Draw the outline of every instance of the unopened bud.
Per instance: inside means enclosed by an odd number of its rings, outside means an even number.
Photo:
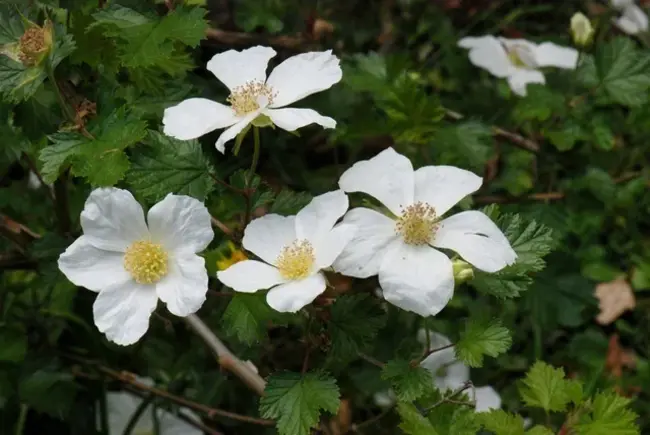
[[[582,13],[578,12],[573,15],[570,22],[571,33],[573,38],[574,42],[577,46],[584,47],[590,44],[593,37],[595,31],[589,19]]]
[[[44,59],[51,49],[53,41],[53,29],[51,21],[47,21],[43,27],[33,25],[26,30],[19,40],[18,49],[18,59],[26,66],[33,66],[38,64]]]
[[[459,259],[455,259],[452,263],[454,278],[456,285],[470,280],[474,278],[474,272],[472,266],[466,262]]]

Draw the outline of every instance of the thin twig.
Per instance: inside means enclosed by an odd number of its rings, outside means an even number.
[[[453,398],[457,396],[466,390],[473,387],[472,381],[466,381],[463,386],[454,391],[449,395],[444,397],[437,402],[430,406],[424,409],[423,415],[425,415],[433,409],[437,407],[446,402],[450,402]],[[463,405],[472,405],[472,403],[464,402],[463,401]],[[458,404],[458,401],[453,402]]]
[[[259,395],[263,397],[266,383],[262,377],[257,373],[247,364],[242,361],[229,350],[224,344],[207,326],[203,321],[195,315],[191,314],[185,318],[189,326],[198,334],[217,357],[219,364],[225,369],[231,372],[242,380],[248,387]]]
[[[33,241],[40,238],[40,235],[36,233],[24,225],[12,219],[5,215],[0,214],[0,236],[3,236],[12,242],[22,254],[26,253],[29,244]]]
[[[384,363],[366,354],[359,352],[358,351],[358,356],[368,362],[378,367],[382,368],[386,365]]]
[[[454,346],[454,343],[451,343],[451,344],[440,347],[435,349],[431,349],[424,353],[421,359],[422,360],[426,359],[426,358],[432,354],[442,350],[450,348]]]
[[[211,217],[211,219],[212,225],[216,227],[229,237],[232,238],[234,237],[234,232],[227,226],[224,223],[213,217]]]

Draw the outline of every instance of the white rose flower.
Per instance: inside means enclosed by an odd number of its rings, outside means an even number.
[[[360,278],[378,275],[384,298],[398,307],[425,316],[435,315],[444,308],[453,295],[454,281],[452,262],[445,254],[433,247],[454,250],[465,260],[478,269],[488,272],[495,272],[514,262],[516,255],[505,236],[485,214],[477,211],[466,211],[441,221],[441,216],[465,196],[477,190],[482,185],[482,179],[471,172],[450,166],[427,166],[414,171],[409,159],[388,148],[369,160],[356,163],[341,176],[338,184],[344,192],[363,192],[377,199],[395,215],[391,217],[367,208],[354,208],[345,215],[343,222],[358,227],[355,236],[334,263],[334,269],[345,275]]]
[[[173,315],[186,316],[198,310],[204,302],[207,290],[208,278],[203,258],[195,254],[205,249],[214,237],[209,213],[202,203],[188,196],[170,194],[149,210],[146,224],[142,208],[128,191],[115,188],[101,188],[93,191],[87,199],[80,218],[83,234],[58,259],[59,268],[72,283],[99,293],[93,307],[94,322],[109,340],[121,345],[133,344],[144,335],[148,328],[150,315],[156,307],[159,298]]]
[[[545,77],[539,68],[546,67],[554,67],[566,69],[576,69],[578,59],[578,51],[572,48],[564,47],[548,42],[537,44],[521,39],[513,39],[499,38],[489,35],[479,37],[467,37],[460,40],[458,45],[463,48],[470,49],[469,58],[472,64],[486,70],[496,77],[507,79],[509,85],[513,92],[521,96],[526,96],[526,84],[531,83],[545,84]]]
[[[224,152],[225,143],[233,139],[250,124],[269,125],[269,121],[286,131],[292,131],[312,123],[318,124],[326,128],[335,128],[336,122],[331,118],[323,116],[311,109],[284,107],[310,95],[328,89],[342,79],[342,72],[338,59],[331,51],[303,53],[289,58],[276,67],[267,78],[266,71],[268,61],[277,54],[271,47],[256,46],[242,51],[230,50],[217,54],[208,62],[207,67],[231,92],[227,100],[230,107],[204,98],[191,98],[165,110],[163,120],[165,134],[181,140],[187,140],[197,138],[214,130],[228,127],[217,140],[216,147],[219,151]]]
[[[610,3],[613,8],[621,12],[621,16],[613,20],[614,24],[622,31],[631,35],[635,35],[648,30],[648,17],[642,8],[638,6],[634,0],[611,0]]]
[[[131,418],[142,403],[142,399],[135,395],[125,392],[111,392],[106,395],[107,405],[109,435],[122,435],[129,423]],[[197,429],[166,410],[159,408],[155,410],[158,421],[159,435],[202,435],[203,431]],[[132,430],[131,435],[154,435],[154,409],[150,404],[140,416]],[[201,418],[187,408],[179,409],[187,416],[199,422]],[[150,379],[137,379],[140,381],[149,385],[154,385]]]
[[[311,302],[326,289],[325,277],[321,270],[330,267],[334,261],[354,234],[355,226],[347,224],[335,225],[336,221],[345,213],[348,207],[348,199],[344,192],[338,190],[317,196],[295,216],[284,217],[276,214],[269,214],[254,220],[246,227],[243,240],[243,247],[258,256],[262,261],[247,260],[236,263],[224,271],[218,272],[217,277],[221,282],[237,291],[250,293],[263,289],[271,288],[266,297],[268,304],[274,309],[281,312],[295,312]]]

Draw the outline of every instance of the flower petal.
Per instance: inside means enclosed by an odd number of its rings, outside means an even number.
[[[92,191],[85,203],[80,219],[83,232],[87,242],[100,249],[124,252],[132,242],[149,238],[149,233],[144,218],[144,214],[141,206],[127,190],[115,188],[100,188]]]
[[[67,248],[65,252],[61,254],[58,260],[58,267],[73,284],[84,287],[93,291],[99,291],[114,284],[123,284],[132,279],[123,266],[124,254],[120,252],[100,250],[89,243],[86,236],[81,236]]]
[[[326,283],[323,273],[318,273],[307,278],[297,281],[291,281],[280,285],[271,289],[268,293],[266,299],[270,307],[280,312],[296,312],[314,300],[319,295],[325,291]]]
[[[169,259],[169,274],[156,284],[156,291],[159,299],[165,303],[169,312],[177,316],[184,317],[197,311],[205,301],[208,288],[208,277],[205,265],[205,260],[199,256],[189,252],[187,253],[178,253]]]
[[[471,172],[456,167],[448,166],[426,166],[415,171],[415,201],[423,201],[434,207],[437,215],[441,216],[466,196],[478,190],[482,184],[482,178]]]
[[[227,127],[236,123],[238,118],[232,108],[204,98],[192,98],[183,101],[176,105],[165,109],[163,118],[164,134],[180,140],[188,140],[197,138],[214,130]]]
[[[108,418],[109,431],[109,435],[121,435],[128,425],[131,418],[142,403],[142,399],[130,393],[122,391],[120,392],[111,392],[106,395],[106,402]],[[152,414],[153,408],[149,405],[141,415],[133,428],[132,433],[136,433],[140,432],[145,433],[154,429]]]
[[[329,128],[331,129],[336,127],[336,121],[329,117],[323,116],[314,110],[310,109],[288,108],[284,108],[280,109],[267,109],[264,113],[269,116],[275,125],[287,131],[294,131],[300,128],[313,123],[317,124],[325,128]]]
[[[194,253],[202,252],[214,238],[214,234],[211,224],[211,216],[203,203],[189,196],[168,194],[164,199],[156,204],[149,210],[147,218],[152,239],[163,244],[167,250],[172,251],[181,250]]]
[[[161,435],[204,435],[203,431],[198,429],[171,413],[163,409],[158,408],[157,413],[159,422],[159,426],[161,429]],[[181,408],[180,411],[186,416],[197,422],[201,421],[200,417],[189,409],[187,408]]]
[[[225,150],[225,143],[233,139],[247,127],[262,111],[261,109],[244,116],[243,118],[239,118],[239,121],[227,129],[219,136],[215,145],[217,150],[224,154]]]
[[[217,272],[217,278],[225,285],[239,292],[251,293],[263,289],[267,289],[287,281],[281,275],[278,269],[265,263],[255,260],[245,260],[236,263],[225,270]]]
[[[295,225],[295,216],[290,216],[286,217],[275,214],[269,214],[253,220],[245,229],[242,243],[244,248],[252,252],[266,262],[274,265],[283,247],[291,243],[296,240]]]
[[[495,389],[490,386],[485,386],[483,387],[479,387],[474,389],[475,398],[475,411],[478,413],[482,412],[486,412],[495,409],[500,409],[501,407],[502,401],[500,396]]]
[[[545,84],[545,79],[542,72],[535,70],[530,70],[518,68],[512,75],[507,78],[508,83],[512,91],[519,96],[527,96],[526,85],[529,83],[534,83]]]
[[[443,220],[440,224],[433,241],[433,246],[454,250],[466,261],[481,270],[488,272],[495,272],[500,270],[516,261],[517,256],[504,234],[485,214],[477,211],[465,211]]]
[[[455,390],[469,380],[469,367],[457,360],[453,346],[432,353],[423,360],[419,365],[431,372],[434,376],[434,382],[437,388],[443,391],[449,389]],[[451,345],[451,341],[444,335],[434,332],[430,332],[430,346],[429,351]],[[418,332],[418,341],[425,342],[426,335],[423,329]],[[443,374],[439,375],[442,368],[444,370]]]
[[[333,266],[336,271],[344,275],[359,278],[366,278],[377,274],[389,244],[398,237],[395,232],[395,221],[376,211],[366,208],[356,208],[351,210],[345,215],[343,223],[352,225],[357,228],[353,238],[346,246],[343,251],[336,259]]]
[[[312,52],[304,53],[288,58],[276,67],[270,74],[266,83],[277,93],[270,107],[275,108],[283,107],[317,92],[326,90],[341,80],[342,76],[342,71],[339,65],[339,59],[330,50],[322,52]]]
[[[158,299],[154,285],[141,285],[132,281],[125,284],[121,284],[108,287],[99,292],[93,306],[94,321],[98,329],[106,335],[107,339],[119,345],[129,345],[138,341],[147,331],[151,314],[155,309]]]
[[[535,56],[536,64],[541,67],[547,67],[545,66],[556,67],[566,69],[575,69],[577,66],[578,56],[578,52],[576,49],[568,47],[563,47],[549,42],[538,45],[535,49]]]
[[[622,6],[622,15],[617,19],[613,19],[614,23],[619,29],[628,34],[634,35],[648,30],[648,17],[644,11],[636,4]]]
[[[380,266],[379,274],[379,281],[385,300],[405,310],[414,312],[422,316],[433,316],[440,312],[447,304],[453,295],[454,285],[454,280],[451,261],[446,255],[428,246],[416,246],[404,244],[400,239],[392,243]]]
[[[310,203],[297,213],[295,221],[296,235],[297,239],[317,240],[327,235],[333,228],[337,220],[343,216],[347,210],[349,203],[347,195],[341,190],[336,190],[319,195],[313,198]]]
[[[256,46],[251,48],[240,51],[234,50],[230,50],[214,55],[211,60],[207,63],[207,69],[212,72],[215,76],[231,90],[250,81],[255,81],[264,83],[266,79],[266,70],[269,60],[277,54],[271,47]]]
[[[470,62],[474,65],[486,70],[496,77],[503,78],[508,76],[512,71],[513,67],[504,48],[500,42],[496,37],[489,35],[481,37],[469,37],[463,38],[457,43],[461,48],[470,48],[469,56]]]
[[[401,208],[413,204],[414,192],[414,175],[413,168],[409,159],[398,153],[392,148],[388,148],[369,160],[361,161],[356,163],[342,174],[339,181],[340,188],[346,192],[362,192],[372,196],[380,201],[394,214],[401,215]]]
[[[338,225],[333,229],[324,237],[320,239],[315,246],[315,259],[317,269],[322,269],[331,266],[344,249],[353,238],[357,230],[356,226],[343,223]]]

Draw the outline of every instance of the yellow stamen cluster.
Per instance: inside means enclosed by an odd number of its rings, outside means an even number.
[[[161,245],[147,240],[143,240],[132,243],[127,249],[124,258],[124,267],[138,284],[152,284],[157,282],[165,276],[168,272],[168,255]]]
[[[243,116],[260,108],[258,98],[262,97],[267,99],[269,105],[273,103],[274,98],[277,94],[273,90],[273,89],[262,82],[258,81],[249,81],[243,85],[239,86],[232,90],[231,94],[227,99],[231,106],[238,116]]]
[[[294,242],[284,247],[281,251],[276,261],[276,266],[284,278],[294,280],[305,278],[310,274],[315,258],[312,244],[306,240],[295,240]]]
[[[425,202],[418,202],[405,208],[401,216],[397,219],[396,226],[396,232],[403,237],[405,243],[413,245],[424,245],[430,243],[431,240],[437,227],[437,216],[434,208]]]
[[[24,32],[19,41],[19,52],[18,56],[21,62],[26,66],[31,66],[35,65],[42,54],[49,48],[46,42],[46,34],[45,36],[46,29],[39,27],[31,27]]]

